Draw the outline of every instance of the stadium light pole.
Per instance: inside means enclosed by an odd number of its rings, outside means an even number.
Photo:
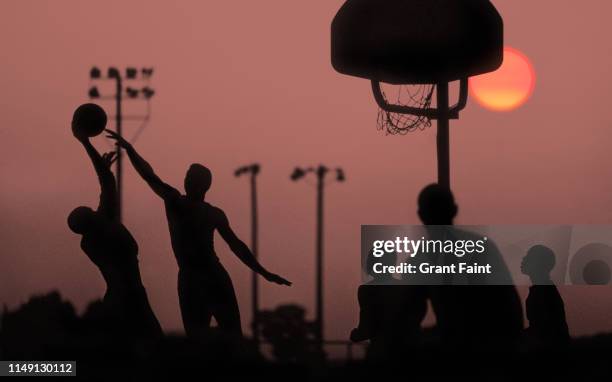
[[[102,96],[96,86],[90,88],[88,94],[90,99],[115,100],[115,132],[123,137],[123,122],[124,118],[122,110],[122,103],[124,98],[123,77],[120,70],[114,67],[110,67],[107,72],[106,76],[102,76],[102,72],[98,67],[93,67],[90,71],[90,80],[115,80],[115,94],[111,96]],[[140,79],[145,80],[147,85],[140,90],[136,90],[130,87],[127,88],[127,95],[129,99],[144,99],[148,101],[153,97],[155,91],[148,87],[148,83],[153,73],[153,68],[142,68],[140,71]],[[119,220],[122,220],[123,175],[122,152],[118,146],[116,152],[116,173],[118,196],[118,206]],[[138,69],[129,66],[125,71],[127,81],[139,79]],[[148,115],[141,117],[131,118],[132,120],[137,119],[148,121]]]
[[[256,180],[261,168],[258,163],[238,168],[235,172],[235,176],[239,177],[248,173],[250,181],[251,218],[251,250],[255,258],[258,259],[258,224],[257,193]],[[252,311],[252,319],[251,324],[253,340],[258,349],[260,344],[259,327],[259,295],[258,274],[253,271],[251,281],[252,287],[251,291]]]
[[[315,261],[316,285],[315,332],[316,339],[321,349],[324,341],[324,239],[324,189],[326,184],[325,180],[326,176],[331,170],[325,166],[320,165],[317,167],[311,167],[304,169],[297,166],[290,177],[292,181],[297,181],[307,176],[308,173],[314,173],[317,179],[316,188],[316,198],[317,202],[316,207],[316,256]],[[336,167],[335,172],[336,176],[334,180],[337,182],[345,182],[345,175],[343,169]]]

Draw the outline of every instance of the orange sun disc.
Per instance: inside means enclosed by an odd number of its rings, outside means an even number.
[[[488,109],[495,111],[510,111],[516,109],[525,103],[529,99],[535,88],[536,76],[535,71],[531,62],[527,56],[521,52],[511,47],[504,47],[504,60],[502,66],[496,71],[482,75],[470,78],[470,92],[472,96],[479,104]]]

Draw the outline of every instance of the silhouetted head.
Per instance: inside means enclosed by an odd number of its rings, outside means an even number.
[[[212,172],[207,168],[199,164],[192,164],[188,170],[185,177],[184,186],[186,194],[188,197],[196,199],[203,199],[206,193],[210,188],[212,180]]]
[[[73,232],[81,235],[86,233],[92,228],[96,212],[90,208],[85,206],[81,206],[74,209],[69,215],[67,221],[69,227]]]
[[[455,202],[452,192],[446,187],[436,184],[431,184],[423,189],[419,195],[418,200],[418,213],[421,220],[425,225],[452,225],[453,221],[457,214],[458,208]]]
[[[550,273],[555,266],[556,261],[554,252],[548,247],[541,245],[535,245],[529,249],[521,264],[521,272],[536,281],[540,280],[547,281],[550,277]]]

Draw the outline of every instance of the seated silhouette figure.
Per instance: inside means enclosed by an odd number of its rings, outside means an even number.
[[[184,182],[185,195],[161,180],[155,173],[150,165],[139,155],[131,144],[112,131],[107,130],[109,138],[114,139],[119,147],[125,149],[133,166],[141,177],[164,202],[173,251],[179,267],[178,284],[179,302],[185,331],[188,336],[198,336],[209,332],[212,316],[217,322],[219,329],[227,334],[242,335],[239,310],[231,278],[216,256],[213,239],[216,230],[227,243],[230,248],[243,263],[269,281],[283,285],[292,285],[289,281],[265,269],[256,259],[245,243],[238,238],[232,229],[223,210],[206,202],[205,197],[212,183],[212,175],[209,169],[199,164],[192,164],[187,171]]]
[[[478,346],[489,344],[499,347],[509,346],[519,339],[523,326],[522,305],[518,294],[514,285],[437,285],[428,287],[428,293],[436,318],[437,328],[442,341],[462,346]],[[430,226],[452,226],[458,211],[452,192],[446,187],[436,184],[432,184],[423,189],[418,198],[418,214],[426,229]],[[504,262],[491,241],[487,245],[487,261],[494,262],[498,272],[507,274],[508,280],[511,280]],[[474,235],[467,232],[459,232],[461,236]]]
[[[532,285],[529,289],[529,293],[526,302],[526,314],[530,325],[526,330],[527,341],[536,346],[566,345],[570,339],[563,301],[550,275],[555,266],[556,260],[554,252],[548,247],[541,245],[535,245],[529,249],[521,264],[521,271],[530,278]]]
[[[138,261],[138,247],[137,243],[126,227],[119,220],[119,204],[116,182],[110,167],[114,159],[115,152],[110,152],[101,156],[86,136],[73,126],[73,135],[81,142],[92,162],[100,183],[101,191],[99,204],[96,210],[84,206],[78,207],[69,214],[68,225],[73,232],[82,236],[81,248],[88,257],[99,269],[106,283],[107,288],[103,300],[105,315],[108,319],[107,326],[116,329],[118,335],[140,337],[157,337],[162,335],[162,329],[150,306],[141,278]]]
[[[373,279],[358,288],[358,299],[360,310],[358,326],[352,330],[350,337],[351,341],[356,342],[370,340],[370,346],[368,350],[368,359],[389,359],[390,356],[402,354],[406,346],[416,345],[421,328],[421,323],[425,316],[427,308],[426,289],[420,286],[406,285],[395,285],[391,275],[387,273],[379,274],[372,271],[375,263],[379,262],[385,265],[396,265],[397,259],[397,253],[385,253],[381,258],[375,257],[371,251],[366,260],[366,268]]]

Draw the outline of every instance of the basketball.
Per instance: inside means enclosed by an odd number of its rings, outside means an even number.
[[[107,116],[104,110],[98,105],[92,103],[88,103],[80,106],[76,109],[73,115],[72,126],[73,129],[89,137],[93,137],[102,133],[106,126],[107,120]]]

